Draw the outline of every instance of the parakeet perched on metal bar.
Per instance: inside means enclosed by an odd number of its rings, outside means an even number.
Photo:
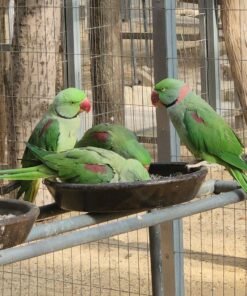
[[[166,107],[171,120],[181,140],[196,158],[204,160],[210,163],[216,163],[224,166],[243,189],[247,192],[247,177],[245,173],[247,170],[247,163],[244,154],[244,147],[240,140],[234,132],[221,116],[217,114],[211,106],[199,96],[195,94],[185,82],[176,79],[166,78],[155,85],[151,98],[153,105],[157,107],[162,106]]]

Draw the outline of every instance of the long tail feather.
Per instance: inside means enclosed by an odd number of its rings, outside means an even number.
[[[40,185],[40,179],[32,181],[32,183],[30,187],[29,187],[27,191],[25,191],[24,199],[25,201],[34,202],[36,196],[38,192]]]
[[[12,174],[8,174],[2,175],[1,174],[0,179],[11,180],[35,180],[41,178],[45,178],[53,176],[54,175],[48,175],[44,173],[40,172],[28,172],[26,173]]]
[[[54,171],[48,168],[44,165],[40,165],[36,166],[24,168],[23,168],[4,170],[0,170],[0,181],[1,179],[10,180],[16,180],[21,181],[16,183],[18,183],[20,187],[17,193],[17,194],[16,198],[19,199],[24,193],[24,200],[31,202],[33,202],[34,201],[38,191],[41,177],[42,178],[55,177],[56,175]]]
[[[247,177],[245,173],[237,169],[230,168],[230,172],[233,177],[239,184],[243,189],[246,193],[247,191]]]
[[[0,171],[0,179],[11,180],[36,180],[40,178],[46,178],[55,176],[54,171],[51,170],[43,165],[38,165],[40,166],[33,167],[16,169],[12,169],[8,170]]]
[[[0,177],[1,179],[1,175],[4,175],[9,174],[7,175],[14,174],[18,174],[23,173],[32,172],[39,169],[40,168],[45,166],[42,165],[37,165],[39,166],[35,166],[23,168],[10,169],[4,170],[0,170]]]
[[[40,183],[40,179],[37,180],[27,181],[23,181],[21,182],[21,186],[17,193],[17,197],[15,198],[19,199],[24,192],[24,199],[25,201],[34,202],[39,189]]]

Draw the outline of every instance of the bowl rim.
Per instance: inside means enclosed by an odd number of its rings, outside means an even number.
[[[34,217],[36,217],[38,216],[40,211],[38,206],[36,206],[36,205],[26,201],[13,199],[0,199],[0,207],[2,207],[1,203],[2,204],[7,203],[5,204],[19,205],[21,204],[26,206],[28,209],[26,213],[23,213],[14,217],[12,217],[4,219],[0,219],[0,227],[9,225],[28,221]]]

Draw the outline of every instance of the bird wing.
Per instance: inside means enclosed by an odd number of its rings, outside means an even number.
[[[46,158],[46,164],[50,167],[56,167],[57,169],[59,178],[67,182],[82,183],[93,183],[95,184],[105,182],[110,182],[114,176],[115,172],[108,161],[103,158],[98,154],[92,151],[85,149],[74,149],[72,150],[58,154],[54,156],[48,156],[50,162],[48,163]]]
[[[98,147],[106,149],[111,149],[111,146],[109,140],[109,135],[110,137],[109,131],[103,130],[98,128],[96,129],[97,126],[86,131],[82,138],[77,142],[75,146],[76,148],[83,147],[91,146]]]
[[[48,151],[57,151],[58,142],[60,133],[59,128],[59,123],[57,119],[53,118],[44,118],[36,127],[32,133],[28,141],[28,143],[32,144]],[[36,165],[40,163],[34,155],[30,150],[31,149],[26,148],[23,155],[22,162],[23,167],[31,166]]]
[[[218,114],[209,108],[205,107],[199,108],[192,108],[186,109],[184,116],[184,123],[187,133],[188,139],[192,146],[200,155],[207,154],[213,156],[217,158],[221,161],[239,169],[243,170],[247,170],[247,163],[240,157],[243,153],[244,148],[236,134]]]
[[[80,147],[93,146],[102,148],[113,151],[119,154],[125,158],[133,158],[138,160],[144,165],[149,165],[151,162],[151,156],[147,149],[139,142],[135,134],[131,131],[124,127],[120,125],[104,123],[103,124],[99,124],[86,131],[86,132],[80,141],[76,145],[76,147]]]
[[[79,183],[95,183],[110,182],[115,174],[115,170],[111,166],[109,161],[100,154],[98,152],[93,146],[91,150],[90,147],[84,148],[80,148],[69,150],[64,152],[58,153],[49,152],[32,145],[27,144],[29,148],[39,160],[49,168],[56,171],[58,177],[62,180],[66,182]],[[100,151],[103,149],[98,149]]]

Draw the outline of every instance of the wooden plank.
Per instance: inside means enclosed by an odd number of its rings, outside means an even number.
[[[152,40],[153,38],[153,33],[149,32],[145,33],[146,32],[122,32],[121,35],[122,39],[134,39],[138,40],[142,39],[147,40]],[[195,41],[200,40],[200,36],[199,34],[191,33],[186,33],[182,32],[181,34],[177,34],[177,40],[180,41]]]

